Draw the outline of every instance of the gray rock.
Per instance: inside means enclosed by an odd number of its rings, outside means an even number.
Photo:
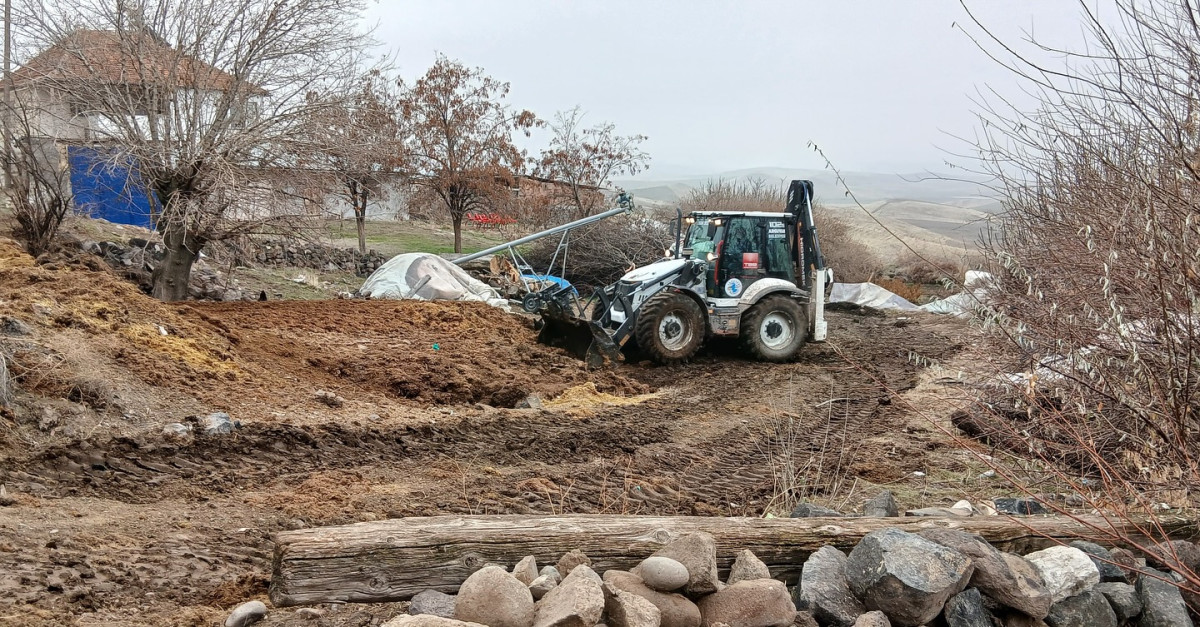
[[[868,533],[851,552],[846,562],[846,576],[850,589],[863,603],[867,609],[883,611],[893,623],[902,627],[914,627],[928,622],[938,615],[949,598],[964,589],[973,572],[972,562],[959,552],[916,535],[893,528]]]
[[[1136,591],[1143,609],[1137,625],[1141,627],[1193,627],[1193,623],[1188,614],[1186,605],[1178,587],[1168,582],[1170,578],[1166,573],[1148,568],[1137,580]]]
[[[951,598],[947,602],[943,611],[943,617],[948,627],[995,627],[995,619],[986,608],[979,590],[975,588],[969,588]]]
[[[176,422],[174,423],[169,423],[163,427],[162,434],[165,438],[179,440],[188,438],[192,432],[192,428],[188,425]]]
[[[727,578],[727,584],[732,585],[740,581],[760,579],[770,579],[771,575],[767,566],[748,549],[744,549],[738,553]]]
[[[478,623],[468,622],[431,615],[424,615],[403,615],[386,622],[380,627],[487,627]]]
[[[792,624],[797,612],[784,583],[773,579],[754,579],[732,584],[717,592],[703,597],[698,604],[702,618],[701,627],[711,627],[723,623],[729,627],[785,627]]]
[[[446,618],[454,618],[455,612],[456,596],[429,589],[417,594],[412,598],[408,612],[411,615],[431,615]]]
[[[544,576],[554,580],[556,583],[561,582],[562,576],[556,567],[548,565],[543,567],[539,572],[539,576]]]
[[[605,599],[605,614],[608,626],[615,627],[660,627],[661,621],[661,613],[657,607],[647,599],[619,589],[607,583],[603,585]]]
[[[1006,627],[1048,627],[1043,619],[1036,619],[1019,612],[1012,612],[1003,617],[1002,624]]]
[[[891,623],[885,614],[879,611],[872,611],[862,615],[853,623],[853,627],[891,627]]]
[[[223,412],[217,412],[208,415],[203,418],[203,433],[207,436],[212,436],[228,434],[232,432],[234,427],[233,423],[228,414]]]
[[[684,535],[670,542],[654,553],[651,557],[666,557],[681,563],[688,572],[689,578],[683,593],[695,598],[717,591],[720,583],[717,570],[715,541],[711,534],[703,532],[697,532]]]
[[[1131,584],[1136,583],[1140,571],[1145,568],[1145,560],[1136,556],[1133,552],[1122,548],[1115,548],[1110,551],[1114,561],[1122,571],[1125,576],[1125,581]]]
[[[0,506],[8,507],[13,505],[16,503],[16,499],[9,494],[5,485],[0,483]]]
[[[938,528],[921,531],[919,535],[932,541],[955,550],[971,559],[974,569],[969,585],[1001,604],[1040,619],[1048,615],[1052,599],[1042,580],[1041,576],[1031,563],[1018,556],[1000,552],[980,537],[953,529]]]
[[[559,582],[556,578],[552,578],[546,575],[540,575],[529,584],[529,589],[534,599],[539,600],[547,594],[551,590],[557,586]]]
[[[996,498],[992,500],[995,509],[1000,513],[1014,515],[1038,515],[1052,513],[1049,509],[1038,500],[1030,498],[1012,498],[1005,497],[1001,498]]]
[[[802,502],[795,506],[789,517],[794,518],[821,517],[841,517],[844,515],[835,510],[812,504]]]
[[[534,627],[593,627],[599,623],[605,608],[605,599],[600,578],[589,566],[580,564],[573,569],[560,584],[551,590],[537,603]]]
[[[1146,555],[1146,560],[1149,565],[1154,567],[1177,571],[1185,570],[1200,573],[1200,547],[1188,541],[1182,540],[1173,540],[1150,548]]]
[[[592,562],[584,553],[577,549],[575,549],[563,555],[556,564],[556,569],[559,573],[561,578],[565,578],[576,566],[581,565],[591,566]]]
[[[315,621],[319,620],[324,614],[323,610],[316,608],[312,608],[305,607],[296,610],[295,615],[306,620]]]
[[[873,517],[897,517],[900,515],[898,505],[891,491],[885,490],[875,497],[867,501],[864,505],[864,516]]]
[[[540,396],[536,394],[530,394],[516,405],[516,409],[543,409],[544,407],[543,402]]]
[[[1099,571],[1102,582],[1126,582],[1124,573],[1119,566],[1115,564],[1111,553],[1102,546],[1091,542],[1078,540],[1069,542],[1069,546],[1080,549],[1089,555]]]
[[[224,623],[224,627],[245,627],[261,620],[266,617],[267,611],[266,605],[260,601],[250,601],[240,605],[229,614]]]
[[[699,627],[701,620],[700,612],[697,606],[685,597],[676,593],[664,593],[653,590],[645,585],[641,578],[629,572],[610,570],[603,573],[603,580],[612,587],[638,596],[649,601],[659,609],[662,627]]]
[[[489,627],[531,627],[534,621],[535,609],[532,594],[526,586],[499,566],[487,566],[470,575],[460,588],[458,592],[454,618],[460,621],[480,623]]]
[[[648,587],[663,592],[673,592],[688,584],[690,577],[688,569],[677,560],[661,556],[651,556],[643,561],[631,571],[640,577]]]
[[[528,586],[539,576],[534,556],[526,556],[513,567],[512,574],[517,579]]]
[[[812,612],[801,610],[797,612],[796,618],[793,624],[794,627],[821,627],[811,613]]]
[[[28,324],[17,318],[5,315],[0,317],[0,333],[8,335],[20,336],[29,335],[32,331]]]
[[[1097,585],[1092,589],[1100,593],[1107,599],[1115,614],[1119,623],[1123,624],[1141,614],[1142,610],[1142,604],[1133,585],[1121,582],[1103,582]]]
[[[1118,627],[1118,620],[1116,614],[1103,594],[1092,590],[1089,590],[1055,603],[1046,619],[1046,623],[1052,627]]]
[[[1052,547],[1026,555],[1025,559],[1032,563],[1037,570],[1055,603],[1088,589],[1101,581],[1099,572],[1089,555],[1076,548],[1067,546],[1052,546]]]
[[[850,590],[845,573],[847,557],[843,552],[831,546],[825,546],[809,556],[802,568],[801,580],[794,590],[793,599],[798,608],[812,610],[814,616],[820,623],[842,627],[850,627],[860,615],[868,611]]]

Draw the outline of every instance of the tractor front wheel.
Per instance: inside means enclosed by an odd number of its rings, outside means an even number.
[[[773,295],[764,298],[756,304],[744,315],[740,328],[741,340],[745,349],[757,359],[770,362],[786,362],[794,359],[808,338],[808,321],[804,308],[795,300],[785,295]]]
[[[664,292],[650,298],[640,309],[635,329],[635,335],[639,348],[656,362],[666,365],[680,363],[690,358],[698,351],[705,336],[705,327],[702,309],[693,299],[676,292]]]

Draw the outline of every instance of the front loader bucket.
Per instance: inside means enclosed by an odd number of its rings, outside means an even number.
[[[539,333],[538,339],[541,343],[565,349],[585,361],[589,368],[601,368],[608,364],[621,361],[621,352],[619,347],[598,323],[570,317],[549,315],[543,315],[544,324]]]

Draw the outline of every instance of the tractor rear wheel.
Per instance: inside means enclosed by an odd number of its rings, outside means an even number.
[[[773,295],[764,298],[750,309],[744,316],[740,326],[740,335],[744,348],[757,359],[770,362],[785,362],[794,359],[808,338],[808,323],[806,311],[796,300],[784,295]]]
[[[676,292],[664,292],[650,298],[639,310],[634,334],[640,349],[653,360],[664,365],[680,363],[692,357],[699,349],[705,335],[705,326],[702,309],[693,299]]]

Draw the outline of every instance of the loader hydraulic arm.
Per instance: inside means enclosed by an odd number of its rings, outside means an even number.
[[[804,288],[810,288],[811,278],[814,271],[824,271],[826,267],[820,246],[812,210],[813,183],[807,180],[793,180],[788,189],[786,211],[796,217],[800,236],[795,252],[800,277]]]

